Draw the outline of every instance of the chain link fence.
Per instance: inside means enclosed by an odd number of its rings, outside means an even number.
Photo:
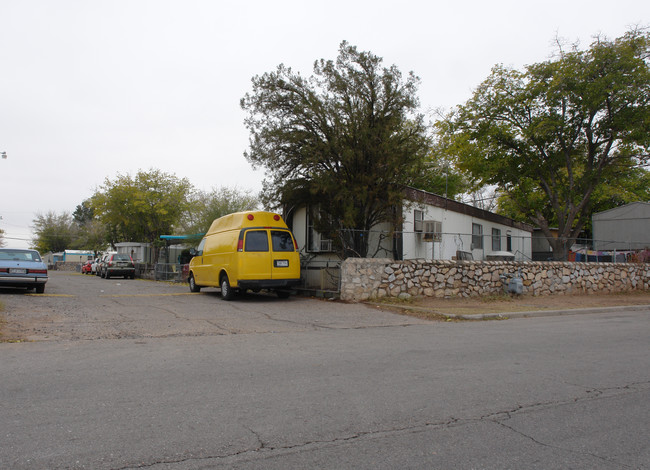
[[[549,240],[536,234],[523,236],[507,233],[481,234],[371,231],[366,233],[368,237],[368,257],[402,260],[420,259],[424,260],[531,261],[555,261]],[[338,294],[340,290],[342,260],[336,250],[336,243],[328,242],[317,244],[319,249],[301,253],[301,289],[316,292]],[[578,262],[650,263],[650,248],[642,242],[634,241],[606,241],[581,238],[575,241],[567,250],[565,261]],[[136,275],[162,281],[179,282],[187,282],[189,265],[176,263],[158,263],[154,265],[136,262]]]
[[[326,294],[328,293],[335,294],[340,293],[341,267],[342,260],[326,260],[304,259],[301,260],[301,283],[300,288],[304,290],[315,291]]]
[[[548,239],[537,234],[530,234],[523,236],[508,233],[480,234],[371,231],[366,233],[369,239],[368,257],[401,260],[464,260],[487,261],[556,261]],[[641,242],[595,240],[582,238],[575,241],[566,251],[565,261],[573,262],[650,263],[650,249]],[[336,244],[329,240],[314,245],[318,250],[303,251],[301,265],[302,288],[307,290],[340,293],[340,270],[341,264],[340,253],[335,250]]]
[[[474,223],[479,230],[474,233],[442,232],[438,226],[432,224],[419,231],[392,231],[372,230],[368,231],[348,230],[336,234],[333,239],[320,238],[310,242],[303,252],[305,257],[321,259],[325,257],[330,259],[345,252],[347,256],[377,258],[390,258],[398,260],[420,259],[439,260],[470,259],[481,261],[499,260],[518,261],[551,261],[555,260],[589,262],[647,262],[650,248],[650,239],[646,241],[626,240],[622,241],[579,238],[572,242],[559,243],[557,238],[547,238],[537,231],[532,233],[516,229],[511,230],[506,227],[484,227]],[[558,246],[561,251],[559,255],[553,252],[552,246]],[[358,254],[365,253],[365,257]]]
[[[159,281],[182,282],[187,282],[189,271],[189,264],[167,263],[156,263],[154,271],[154,279]]]

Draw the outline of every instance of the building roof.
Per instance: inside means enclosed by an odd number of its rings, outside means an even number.
[[[591,219],[601,221],[610,220],[614,220],[637,219],[650,217],[650,203],[641,201],[637,201],[620,206],[604,211],[593,214]]]
[[[427,204],[431,206],[443,208],[447,210],[466,215],[479,219],[492,222],[530,232],[534,230],[533,225],[516,221],[507,217],[447,198],[422,190],[410,187],[405,187],[405,197],[414,202]]]
[[[202,238],[205,234],[206,233],[196,233],[198,234],[188,235],[160,235],[160,239],[167,240],[193,240]]]

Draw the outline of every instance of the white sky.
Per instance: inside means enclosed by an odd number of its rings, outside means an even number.
[[[588,46],[595,33],[617,38],[633,25],[650,25],[650,3],[646,0],[480,1],[388,0],[332,0],[325,2],[252,0],[237,2],[201,0],[0,0],[0,147],[9,157],[0,161],[0,228],[5,229],[8,246],[27,247],[32,236],[30,227],[37,212],[71,212],[110,176],[154,168],[188,178],[199,189],[227,186],[259,191],[264,173],[252,169],[243,156],[249,142],[239,101],[250,89],[251,77],[274,70],[280,62],[308,76],[316,59],[335,59],[342,40],[383,58],[385,66],[395,65],[405,74],[412,70],[421,80],[419,95],[423,111],[464,103],[497,62],[516,67],[548,59],[556,36]]]

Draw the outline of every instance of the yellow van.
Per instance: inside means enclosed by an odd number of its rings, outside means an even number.
[[[300,260],[295,240],[287,225],[278,214],[261,211],[250,211],[230,214],[215,220],[196,250],[190,250],[192,257],[189,267],[189,283],[191,292],[199,292],[202,287],[220,287],[222,298],[226,300],[232,299],[236,291],[248,289],[255,291],[263,289],[274,289],[279,297],[286,298],[290,295],[290,288],[300,283]]]

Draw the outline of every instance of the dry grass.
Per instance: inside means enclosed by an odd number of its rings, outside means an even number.
[[[604,294],[580,294],[541,296],[536,297],[527,295],[515,296],[504,294],[495,294],[483,297],[441,299],[425,297],[410,298],[405,300],[397,299],[384,299],[378,304],[385,308],[389,308],[408,315],[435,320],[447,319],[447,315],[472,315],[522,312],[535,311],[549,311],[639,305],[650,305],[650,292],[646,291],[627,292]]]

